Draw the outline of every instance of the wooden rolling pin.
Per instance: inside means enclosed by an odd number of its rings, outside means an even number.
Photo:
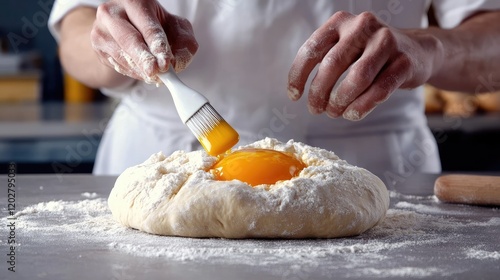
[[[434,193],[441,201],[453,203],[471,204],[480,205],[500,205],[500,176],[460,175],[443,175],[436,179],[434,187]]]

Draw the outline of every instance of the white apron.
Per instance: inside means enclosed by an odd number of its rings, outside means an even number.
[[[286,91],[288,70],[299,48],[312,33],[337,11],[342,10],[358,14],[364,11],[372,11],[387,23],[398,28],[425,28],[427,24],[426,11],[431,1],[345,0],[340,1],[324,0],[311,1],[291,0],[250,1],[246,0],[165,0],[159,2],[170,12],[187,18],[191,21],[200,47],[190,67],[179,75],[185,83],[204,94],[224,118],[241,134],[240,145],[252,142],[267,136],[286,141],[291,139],[331,150],[352,164],[364,167],[385,178],[398,174],[404,176],[414,172],[440,172],[440,164],[436,144],[426,124],[423,95],[421,88],[396,92],[362,121],[352,122],[341,119],[330,119],[325,116],[312,116],[307,112],[306,95],[298,102],[289,101]],[[94,174],[118,174],[128,167],[142,162],[152,154],[161,150],[166,154],[182,149],[188,151],[201,148],[197,140],[181,122],[166,88],[137,82],[118,89],[103,89],[104,93],[121,98],[121,102],[114,114],[100,144],[94,170]],[[466,0],[442,0],[435,3],[442,25],[451,28],[482,5],[495,5],[494,1]],[[78,4],[59,0],[55,4],[51,19],[51,30],[57,39],[57,23],[68,10]],[[103,1],[96,0],[74,1],[75,2],[96,5]],[[440,11],[440,6],[449,9]]]

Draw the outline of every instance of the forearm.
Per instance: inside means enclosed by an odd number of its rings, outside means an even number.
[[[497,23],[500,22],[500,12],[490,12],[478,14],[465,21],[459,27],[449,30],[445,30],[437,28],[429,28],[427,31],[438,39],[442,46],[442,60],[437,62],[440,64],[435,66],[431,77],[428,82],[442,89],[474,93],[500,90],[500,29]]]
[[[80,7],[71,12],[62,20],[59,47],[61,62],[65,70],[76,79],[89,86],[94,88],[107,87],[116,87],[132,79],[117,72],[113,69],[101,63],[91,44],[90,35],[95,17],[96,10],[88,7]]]

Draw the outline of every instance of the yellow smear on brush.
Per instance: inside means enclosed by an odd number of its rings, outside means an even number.
[[[239,134],[225,121],[221,119],[214,128],[199,136],[198,140],[209,155],[213,156],[217,156],[224,153],[232,148],[239,140]]]

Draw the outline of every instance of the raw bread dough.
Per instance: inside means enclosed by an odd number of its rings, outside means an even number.
[[[178,151],[167,157],[161,153],[154,154],[142,164],[127,169],[118,178],[108,200],[109,206],[115,219],[124,225],[153,234],[195,237],[252,238],[328,238],[357,235],[367,230],[383,220],[389,205],[389,196],[384,183],[377,177],[365,169],[353,166],[340,159],[332,152],[310,146],[291,140],[285,143],[269,138],[262,140],[241,148],[266,148],[293,154],[307,165],[297,177],[271,185],[262,185],[254,187],[238,180],[228,181],[216,181],[209,171],[217,159],[208,155],[204,151],[186,152]]]

